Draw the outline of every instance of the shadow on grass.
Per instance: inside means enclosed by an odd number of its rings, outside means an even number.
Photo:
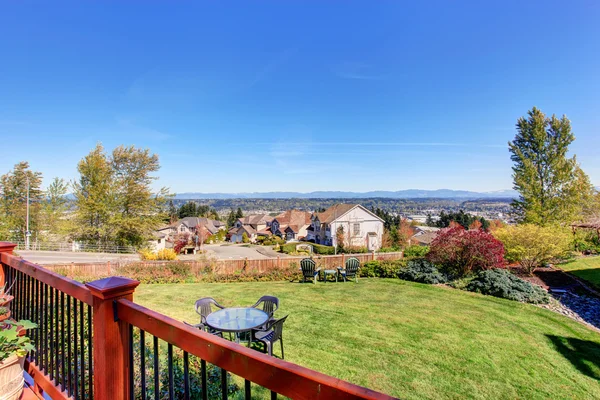
[[[600,380],[600,344],[595,342],[568,337],[550,335],[546,335],[552,343],[557,351],[582,373],[596,380]]]

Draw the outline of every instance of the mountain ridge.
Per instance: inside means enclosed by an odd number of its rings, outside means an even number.
[[[373,191],[363,192],[341,191],[287,192],[280,191],[268,192],[215,193],[187,192],[175,194],[175,199],[223,199],[246,198],[280,199],[291,198],[346,198],[350,199],[371,198],[394,198],[398,199],[405,198],[457,198],[472,199],[495,198],[514,198],[518,197],[518,193],[513,190],[504,190],[485,192],[478,192],[462,190],[442,189],[433,190],[407,189],[408,190],[390,191]]]

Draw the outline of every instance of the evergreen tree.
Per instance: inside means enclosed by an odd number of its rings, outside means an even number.
[[[69,185],[64,179],[59,178],[55,178],[46,189],[45,196],[45,200],[42,206],[42,225],[44,231],[51,235],[62,237],[71,232],[72,226],[69,219],[65,215],[69,207],[68,200],[66,196],[68,191]]]
[[[27,187],[29,184],[29,197],[30,201],[29,214],[29,230],[34,238],[37,237],[40,227],[40,211],[43,194],[41,189],[42,173],[31,171],[28,162],[22,161],[15,165],[13,170],[0,177],[0,240],[24,241],[27,229],[26,219],[27,199]]]
[[[234,225],[237,220],[236,212],[233,210],[231,210],[227,218],[227,227],[229,228],[234,226]]]
[[[236,212],[236,219],[243,218],[243,213],[241,208],[239,206]]]
[[[528,114],[528,118],[522,117],[517,122],[517,133],[514,140],[508,143],[511,159],[514,163],[513,171],[514,188],[521,196],[513,202],[513,208],[519,219],[523,222],[541,225],[556,223],[568,223],[580,217],[586,202],[590,201],[593,192],[593,188],[587,176],[580,168],[575,157],[567,157],[568,147],[575,139],[570,122],[564,115],[560,120],[554,115],[548,119],[541,110],[534,107]]]

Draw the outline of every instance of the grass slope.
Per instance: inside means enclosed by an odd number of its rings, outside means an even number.
[[[571,262],[563,264],[557,265],[562,269],[572,273],[578,277],[587,281],[591,283],[600,288],[600,256],[596,257],[587,257],[579,258]]]
[[[350,283],[304,284],[284,282],[204,284],[143,285],[137,289],[135,299],[141,304],[180,320],[198,322],[192,305],[197,298],[211,296],[226,306],[252,305],[261,295],[271,294],[280,297],[281,307],[277,317],[289,314],[284,331],[286,360],[402,398],[437,399],[447,398],[534,399],[578,399],[600,398],[600,334],[558,314],[529,305],[446,288],[407,282],[396,279],[362,279],[359,284]]]

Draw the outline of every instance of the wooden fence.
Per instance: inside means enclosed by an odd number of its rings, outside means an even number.
[[[189,264],[193,272],[204,271],[220,274],[229,274],[243,271],[251,273],[262,273],[280,269],[299,267],[301,260],[306,257],[290,257],[284,256],[275,258],[259,259],[219,260],[208,258],[200,258],[196,260],[166,261],[135,261],[96,263],[75,263],[44,266],[49,270],[70,275],[99,276],[109,276],[116,273],[122,267],[134,263],[140,267],[165,266],[174,263],[180,263]],[[351,257],[357,258],[361,264],[374,260],[397,260],[403,258],[403,252],[391,252],[389,253],[371,253],[312,256],[318,266],[324,269],[333,269],[344,264],[347,259]]]

